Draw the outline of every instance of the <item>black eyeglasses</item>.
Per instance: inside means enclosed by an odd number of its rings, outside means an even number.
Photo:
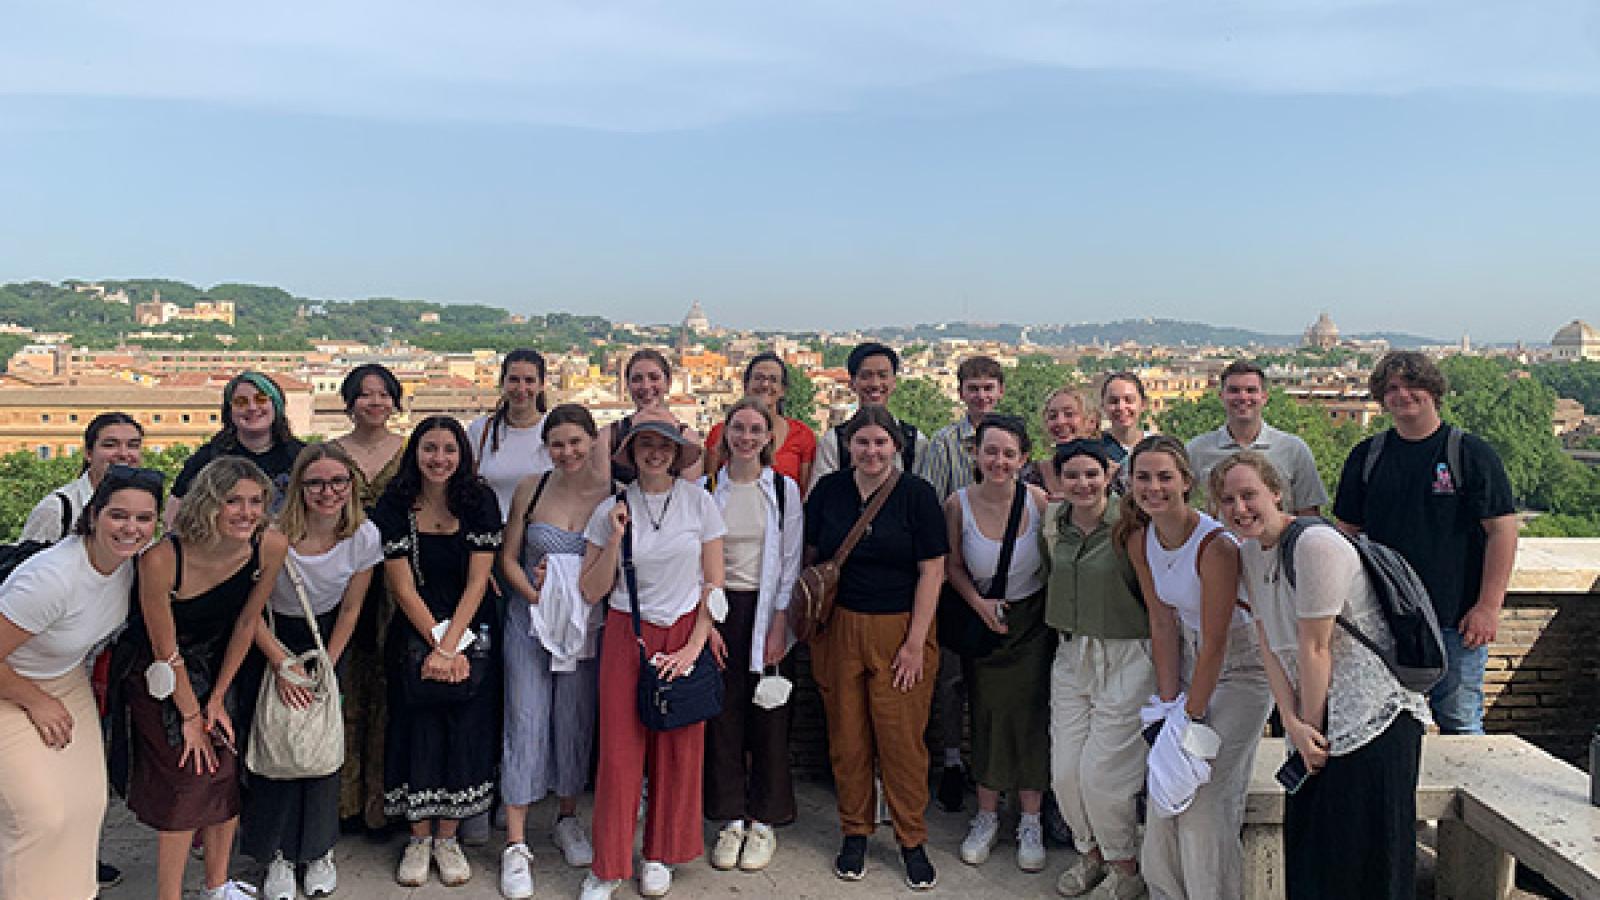
[[[155,469],[134,467],[123,464],[113,464],[106,470],[106,478],[118,482],[159,491],[164,486],[164,474]]]
[[[307,478],[302,480],[301,485],[302,489],[309,493],[320,493],[326,491],[332,491],[336,493],[341,493],[350,488],[353,482],[353,477],[347,475],[328,478]]]

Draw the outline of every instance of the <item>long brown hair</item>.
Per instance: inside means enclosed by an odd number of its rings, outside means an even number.
[[[1139,456],[1148,453],[1165,453],[1172,457],[1178,470],[1189,484],[1183,493],[1183,501],[1188,502],[1195,483],[1194,472],[1183,443],[1175,438],[1164,434],[1148,435],[1138,442],[1125,461],[1129,476],[1129,487],[1121,501],[1121,516],[1113,533],[1113,539],[1119,546],[1125,546],[1129,536],[1149,525],[1151,518],[1136,504],[1132,473]]]

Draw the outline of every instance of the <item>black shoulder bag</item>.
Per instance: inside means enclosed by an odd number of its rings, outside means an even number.
[[[987,656],[1000,646],[1007,636],[992,630],[947,580],[941,591],[938,612],[938,637],[941,645],[964,657],[977,659]],[[1009,570],[1024,508],[1028,500],[1026,486],[1019,481],[1009,512],[996,569],[988,590],[984,595],[988,599],[1003,599],[1007,588]]]
[[[630,611],[640,662],[637,690],[638,711],[642,724],[651,731],[670,731],[714,718],[722,712],[724,695],[723,677],[707,642],[693,666],[686,672],[671,680],[663,678],[652,663],[643,639],[637,578],[633,560],[631,515],[622,537],[622,569],[630,597]],[[618,493],[616,502],[625,503],[623,493]]]

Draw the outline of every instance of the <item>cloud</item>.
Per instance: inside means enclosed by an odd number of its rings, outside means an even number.
[[[1090,2],[911,0],[811,0],[796,4],[685,0],[681,2],[526,2],[474,0],[445,4],[360,0],[336,3],[217,4],[184,0],[158,4],[11,0],[0,48],[0,95],[167,99],[310,113],[419,120],[457,119],[627,130],[683,129],[752,117],[851,109],[883,93],[1016,69],[1131,74],[1204,89],[1260,93],[1397,93],[1438,90],[1481,90],[1600,95],[1600,7],[1578,0],[1526,3],[1480,0],[1282,2],[1278,0],[1097,0]]]

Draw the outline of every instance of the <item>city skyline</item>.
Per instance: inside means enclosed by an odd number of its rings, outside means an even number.
[[[674,322],[694,299],[727,326],[838,330],[959,320],[1052,324],[1153,316],[1294,335],[1325,309],[1349,332],[1406,331],[1443,340],[1542,342],[1572,318],[1596,318],[1600,265],[1589,238],[1600,182],[1591,162],[1600,146],[1600,14],[1582,4],[1322,2],[1288,14],[1272,4],[1158,4],[1141,17],[1119,5],[820,4],[779,12],[711,2],[649,8],[465,5],[451,15],[357,3],[330,10],[294,3],[248,12],[181,3],[154,10],[21,2],[0,42],[12,63],[0,76],[1,280],[166,276],[203,285],[233,280],[276,285],[317,300],[379,296],[498,305],[523,314],[559,310],[639,322]]]

